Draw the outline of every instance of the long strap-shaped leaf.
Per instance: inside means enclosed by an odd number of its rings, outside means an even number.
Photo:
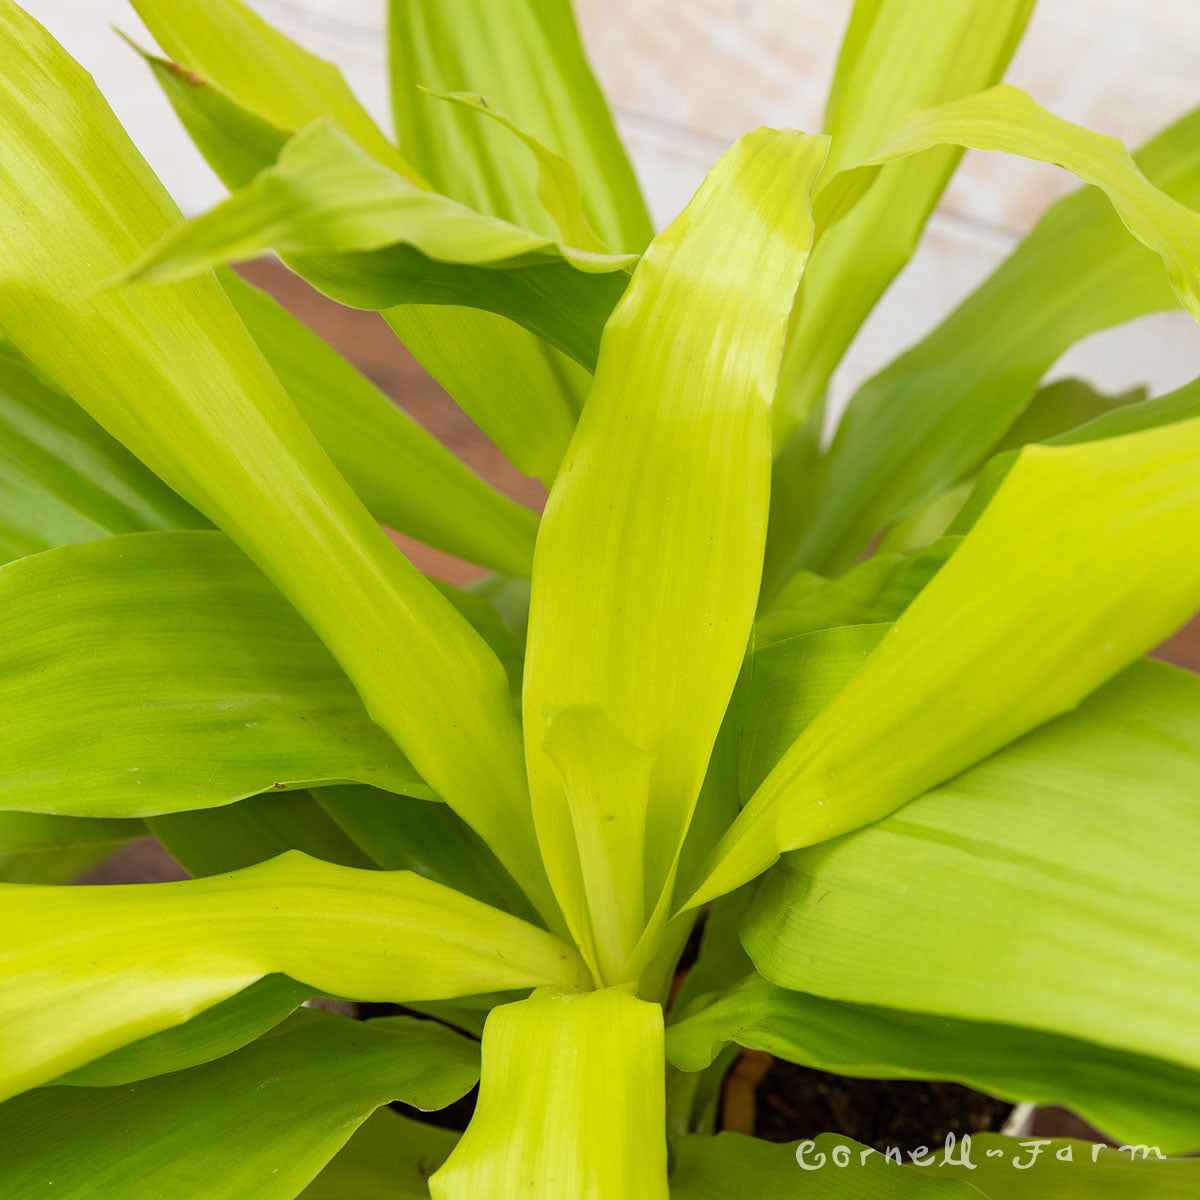
[[[953,100],[999,81],[1033,11],[1033,0],[928,0],[916,5],[900,0],[857,0],[844,41],[826,112],[826,130],[832,137],[830,173],[873,153],[882,137],[901,116],[913,109]],[[962,154],[948,149],[912,161],[889,166],[859,209],[819,241],[802,287],[782,371],[774,421],[778,446],[820,399],[830,376],[869,311],[914,250],[926,222]]]
[[[375,720],[391,733],[435,790],[472,819],[522,882],[538,892],[539,868],[516,727],[503,668],[478,635],[390,543],[323,454],[211,275],[182,285],[100,290],[143,247],[179,225],[178,213],[128,140],[90,79],[34,21],[5,0],[0,13],[4,73],[0,93],[0,325],[21,349],[151,468],[228,532],[298,608],[349,674]]]
[[[429,799],[434,795],[384,732],[368,718],[361,701],[329,653],[260,571],[223,535],[214,531],[124,535],[31,556],[0,568],[0,604],[6,617],[0,654],[0,808],[88,817],[129,817],[211,807],[272,789],[354,780]]]
[[[387,526],[450,553],[507,574],[529,576],[537,516],[492,489],[312,331],[270,297],[229,271],[219,272],[222,285],[267,360],[323,447],[374,516]]]
[[[666,1200],[665,1092],[662,1069],[663,1019],[659,1006],[637,999],[630,989],[608,989],[575,995],[546,987],[524,1001],[493,1009],[484,1028],[480,1099],[470,1126],[444,1166],[429,1180],[432,1200],[562,1200],[566,1197],[594,1200]]]
[[[1200,601],[1200,557],[1190,552],[1200,517],[1200,419],[1126,436],[1064,448],[1026,447],[983,517],[850,682],[782,757],[715,852],[707,881],[689,904],[730,890],[768,867],[781,851],[819,842],[878,819],[1033,727],[1073,707],[1118,670],[1185,622]]]
[[[207,1200],[290,1200],[324,1166],[371,1111],[394,1100],[436,1109],[452,1102],[472,1087],[478,1072],[478,1049],[473,1043],[433,1023],[398,1017],[362,1022],[304,1009],[253,1044],[216,1061],[121,1088],[70,1087],[38,1090],[0,1105],[0,1192],[14,1197],[47,1192],[76,1200],[106,1196],[145,1200],[166,1196],[202,1196]]]
[[[575,987],[587,978],[577,955],[551,934],[410,872],[381,872],[334,866],[293,851],[267,863],[222,876],[179,883],[72,888],[0,887],[0,1022],[4,1030],[4,1053],[0,1060],[0,1095],[10,1095],[48,1080],[124,1044],[180,1022],[242,990],[264,975],[280,971],[327,993],[381,1001],[440,999],[545,984]]]
[[[598,886],[627,908],[620,930],[637,930],[667,884],[742,657],[757,597],[769,491],[770,406],[789,308],[814,229],[805,200],[823,163],[828,141],[794,132],[763,130],[744,137],[721,159],[684,213],[651,244],[605,334],[595,386],[542,521],[536,548],[524,697],[526,743],[540,843],[560,901],[603,977],[614,983],[633,948],[625,934],[595,942],[585,914]],[[543,748],[547,720],[556,710],[597,707],[632,746],[655,758],[646,798],[618,814],[605,786],[577,789],[551,764]],[[589,822],[576,810],[586,794],[602,805],[610,842],[606,853],[583,829]]]
[[[417,90],[476,92],[515,121],[519,128],[555,153],[568,157],[579,173],[584,207],[600,238],[616,251],[641,252],[653,234],[646,209],[602,93],[586,61],[569,0],[389,0],[389,41],[393,111],[399,139],[421,168],[443,191],[479,209],[536,229],[543,229],[546,215],[528,152],[503,130],[466,111],[451,109]]]
[[[997,271],[932,333],[865,384],[854,396],[796,517],[802,540],[768,549],[780,562],[768,572],[776,582],[791,566],[840,571],[854,562],[874,533],[975,470],[1029,399],[1041,378],[1064,351],[1088,334],[1178,304],[1158,256],[1130,236],[1103,193],[1089,186],[1055,203]],[[1137,167],[1160,189],[1191,208],[1200,207],[1200,110],[1195,110],[1159,134],[1134,154]]]
[[[150,529],[210,527],[208,521],[164,484],[69,398],[49,383],[13,346],[0,342],[0,561],[6,561],[65,544]]]
[[[189,0],[131,0],[162,48],[182,65],[182,70],[159,72],[159,79],[201,152],[227,184],[236,188],[273,161],[279,145],[263,134],[276,127],[288,136],[316,119],[329,118],[377,158],[421,184],[424,178],[377,150],[382,135],[356,103],[349,109],[342,79],[332,93],[324,82],[335,70],[266,24],[240,0],[222,0],[216,5],[198,5]],[[500,315],[445,305],[406,304],[383,313],[403,343],[521,471],[550,482],[564,452],[589,381],[588,372]],[[263,156],[251,166],[248,152],[254,147]],[[231,125],[231,108],[244,110]],[[205,82],[212,81],[225,95],[221,96]]]
[[[952,145],[1003,152],[1063,166],[1084,181],[1103,190],[1132,235],[1160,256],[1181,305],[1200,321],[1200,216],[1150,183],[1119,140],[1087,130],[1046,111],[1022,90],[1005,84],[984,92],[913,114],[891,131],[873,156],[831,178],[822,191],[822,202],[834,213],[849,203],[865,188],[868,195],[880,166],[936,147]]]
[[[299,132],[283,146],[277,161],[222,203],[154,245],[130,271],[131,279],[148,283],[189,278],[217,264],[248,259],[272,249],[278,252],[323,291],[346,304],[382,310],[405,303],[458,305],[486,309],[522,324],[590,369],[594,364],[600,331],[627,282],[624,271],[635,259],[573,247],[470,209],[446,197],[420,188],[403,176],[384,167],[328,122],[319,122]]]
[[[1135,665],[1070,713],[1023,738],[871,827],[792,855],[763,881],[742,936],[759,970],[775,982],[837,999],[1040,1029],[1200,1070],[1200,1034],[1194,1016],[1200,985],[1200,817],[1196,803],[1200,758],[1200,677],[1148,660]],[[902,964],[883,950],[901,936],[912,952]]]

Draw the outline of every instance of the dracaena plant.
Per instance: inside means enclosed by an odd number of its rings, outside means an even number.
[[[1146,312],[1200,303],[1200,116],[1188,115],[1137,153],[1057,118],[999,80],[1029,16],[1032,0],[858,0],[837,66],[824,134],[760,128],[723,154],[685,210],[656,237],[564,0],[392,0],[390,36],[395,141],[378,129],[338,74],[234,0],[133,0],[167,58],[146,58],[230,198],[186,224],[85,74],[13,0],[0,0],[0,405],[4,462],[0,530],[0,849],[0,1195],[8,1197],[642,1200],[731,1197],[1193,1196],[1200,1161],[1137,1165],[1057,1145],[1041,1173],[981,1155],[973,1166],[898,1166],[853,1148],[853,1168],[802,1174],[791,1149],[713,1130],[715,1098],[737,1044],[851,1076],[957,1080],[1010,1100],[1067,1104],[1117,1138],[1183,1153],[1200,1145],[1200,681],[1144,656],[1200,604],[1200,387],[1150,399],[1040,381],[1075,339]],[[854,395],[827,449],[818,439],[826,381],[860,323],[906,259],[966,145],[1057,163],[1089,185],[1054,206],[997,272],[939,328]],[[314,335],[225,265],[270,250],[332,298],[375,311],[515,465],[549,489],[540,519],[484,485]],[[63,887],[90,861],[151,830],[195,876],[181,883]],[[432,583],[387,539],[381,523],[489,569],[467,592]],[[385,1108],[447,1106],[481,1080],[477,1108],[462,1138]],[[299,1006],[315,994],[409,1010],[365,1021]],[[674,987],[681,950],[704,916],[700,959]]]

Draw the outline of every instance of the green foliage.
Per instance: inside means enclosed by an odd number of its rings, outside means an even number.
[[[132,0],[168,59],[142,52],[190,135],[232,194],[185,223],[86,75],[13,0],[0,1],[0,720],[0,1195],[150,1200],[167,1195],[325,1200],[715,1200],[726,1197],[1182,1197],[1197,1192],[1200,1160],[1130,1163],[1052,1143],[1027,1174],[995,1166],[1007,1143],[982,1138],[983,1167],[892,1163],[832,1132],[798,1148],[830,1165],[805,1173],[794,1146],[704,1135],[735,1045],[853,1076],[961,1081],[1012,1101],[1067,1104],[1115,1136],[1181,1153],[1200,1147],[1200,862],[1200,685],[1193,675],[1141,659],[1200,605],[1200,383],[1154,399],[1043,379],[1059,353],[1088,333],[1164,307],[1200,314],[1200,191],[1193,113],[1130,156],[1118,142],[1065,122],[999,81],[1031,13],[1032,0],[857,0],[835,75],[824,135],[762,128],[733,144],[674,222],[656,236],[565,0],[390,0],[392,141],[335,69],[274,30],[240,0]],[[1056,204],[987,283],[931,335],[860,389],[826,449],[817,440],[825,381],[887,283],[906,261],[966,145],[1059,163],[1091,187]],[[298,321],[226,267],[267,250],[335,299],[375,310],[514,464],[549,489],[541,518],[488,487]],[[118,887],[62,886],[113,850],[151,832],[193,878]],[[425,578],[385,536],[381,523],[494,572],[464,592]],[[478,1108],[462,1137],[383,1109],[452,1104],[481,1078]],[[313,996],[406,1005],[419,1015],[360,1021],[298,1007]],[[671,981],[703,910],[701,956],[678,992]]]

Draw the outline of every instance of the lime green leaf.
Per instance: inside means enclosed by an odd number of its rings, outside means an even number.
[[[564,260],[584,273],[604,274],[629,268],[636,258],[580,249],[475,211],[440,194],[419,188],[403,175],[382,166],[329,121],[318,121],[302,129],[285,144],[276,162],[203,217],[195,219],[148,252],[129,270],[132,278],[149,282],[174,281],[200,272],[214,263],[251,257],[270,249],[283,253],[362,252],[400,244],[411,247],[433,263],[501,268]],[[468,287],[453,293],[453,277],[446,273],[431,280],[448,292],[446,302],[470,303]],[[408,285],[417,295],[422,279]],[[386,297],[370,307],[387,307]]]
[[[495,120],[525,144],[532,154],[538,166],[537,196],[546,213],[551,217],[560,243],[603,254],[611,252],[593,230],[584,209],[582,190],[577,170],[568,159],[548,148],[489,103],[485,97],[471,93],[458,91],[444,94],[430,92],[437,98],[461,105]]]
[[[1102,193],[1088,187],[1054,205],[1005,263],[934,332],[860,389],[844,415],[830,453],[795,520],[805,529],[803,540],[779,556],[796,566],[840,570],[852,565],[872,534],[975,470],[1030,398],[1043,375],[1069,346],[1093,332],[1177,304],[1158,256],[1131,238]],[[1200,207],[1200,110],[1194,111],[1156,137],[1134,156],[1139,169],[1166,193],[1190,207]]]
[[[561,1200],[565,1197],[637,1197],[641,1200],[667,1200],[662,1011],[623,988],[572,994],[545,987],[524,1001],[493,1009],[484,1028],[481,1088],[475,1115],[457,1147],[429,1183],[433,1200]]]
[[[238,993],[178,1025],[125,1045],[54,1080],[55,1085],[65,1084],[91,1087],[120,1085],[197,1066],[238,1050],[279,1024],[312,995],[312,989],[278,974],[264,977]]]
[[[433,795],[393,743],[371,720],[336,662],[269,582],[229,540],[217,532],[163,532],[126,535],[45,552],[0,567],[0,604],[5,610],[6,636],[0,650],[0,705],[7,733],[0,748],[0,807],[79,816],[130,817],[224,805],[254,793],[311,783],[362,780],[409,794]]]
[[[439,1108],[467,1092],[478,1074],[475,1044],[431,1023],[396,1017],[363,1023],[305,1010],[250,1045],[220,1060],[118,1089],[102,1088],[41,1089],[9,1101],[0,1110],[0,1142],[5,1146],[0,1185],[10,1195],[52,1194],[82,1200],[102,1195],[144,1200],[165,1196],[203,1195],[208,1200],[290,1200],[330,1159],[371,1112],[392,1100]]]
[[[1155,186],[1144,175],[1123,145],[1116,139],[1086,130],[1046,111],[1025,92],[1008,84],[911,114],[887,135],[876,154],[828,183],[822,197],[831,205],[842,192],[854,190],[876,166],[947,144],[1004,152],[1059,165],[1103,191],[1130,233],[1161,258],[1174,291],[1183,307],[1200,320],[1200,216]]]
[[[635,178],[581,44],[569,0],[389,0],[389,37],[393,110],[400,143],[441,191],[475,208],[546,233],[549,214],[526,152],[503,129],[480,122],[473,113],[446,107],[419,90],[422,86],[440,93],[466,91],[481,94],[548,152],[569,158],[579,172],[586,218],[605,244],[619,251],[641,252],[653,233]]]
[[[367,871],[333,865],[291,851],[277,859],[227,875],[180,883],[70,888],[0,886],[0,1015],[6,1027],[6,1055],[0,1066],[0,1092],[7,1096],[46,1081],[129,1042],[181,1023],[271,973],[284,973],[321,991],[379,1001],[438,999],[544,984],[578,986],[588,978],[575,953],[550,934],[412,873]]]
[[[941,538],[922,550],[911,554],[889,553],[875,555],[839,578],[830,580],[801,571],[771,602],[755,623],[756,644],[760,647],[785,638],[840,625],[865,624],[896,620],[944,564],[959,543],[959,537]]]
[[[327,116],[380,162],[420,182],[416,168],[382,134],[334,65],[312,54],[276,30],[241,0],[208,0],[200,7],[187,0],[130,0],[133,7],[163,50],[177,60],[180,78],[194,87],[203,87],[206,81],[189,79],[190,71],[199,71],[220,90],[269,124],[284,130],[297,130],[319,116]]]
[[[704,1070],[730,1041],[818,1070],[860,1078],[952,1080],[1014,1102],[1065,1105],[1121,1141],[1157,1143],[1167,1150],[1186,1151],[1200,1144],[1200,1074],[1160,1060],[1113,1050],[1071,1038],[1018,1027],[843,1002],[780,988],[755,974],[667,1030],[667,1053],[672,1062],[688,1071]]]
[[[788,311],[814,228],[805,201],[824,160],[826,139],[764,129],[743,138],[721,159],[684,213],[648,249],[606,333],[595,386],[543,518],[536,547],[524,702],[526,745],[539,837],[557,894],[582,945],[590,942],[572,822],[561,779],[542,751],[545,722],[553,709],[594,704],[635,745],[656,756],[646,819],[646,910],[652,911],[670,880],[717,730],[742,660],[756,602],[769,491],[770,405]]]
[[[980,1200],[980,1193],[967,1184],[943,1178],[923,1177],[915,1168],[889,1161],[879,1152],[834,1134],[822,1134],[812,1143],[775,1144],[729,1132],[712,1137],[694,1136],[672,1141],[673,1164],[670,1193],[672,1200],[739,1200],[750,1195],[761,1200],[792,1200],[799,1195],[808,1200],[926,1200]],[[811,1167],[807,1172],[796,1162],[799,1145],[809,1148],[804,1160]]]
[[[738,794],[743,803],[748,801],[802,732],[825,709],[881,642],[891,626],[887,623],[836,626],[799,634],[756,648],[742,715],[743,731],[739,755]]]
[[[66,883],[110,855],[133,838],[146,835],[146,826],[139,820],[111,820],[64,817],[25,812],[0,812],[0,882],[40,884]]]
[[[301,789],[269,792],[215,809],[192,810],[149,817],[146,823],[161,843],[193,877],[223,873],[265,861],[293,848],[315,857],[347,866],[369,868],[378,865],[334,821],[311,793]]]
[[[647,805],[655,756],[630,742],[597,707],[577,706],[555,711],[548,716],[542,750],[558,770],[578,852],[585,908],[590,913],[595,936],[596,964],[603,979],[617,976],[632,954],[645,927],[643,883]]]
[[[220,272],[221,283],[272,368],[320,442],[364,503],[383,524],[449,553],[511,575],[529,576],[537,517],[484,483],[335,351],[264,292],[244,282],[230,270]]]
[[[760,971],[778,984],[837,999],[1038,1029],[1200,1070],[1200,1034],[1193,1016],[1200,982],[1200,877],[1196,870],[1196,777],[1200,764],[1200,677],[1148,660],[1120,675],[1073,712],[1024,738],[870,828],[790,857],[760,888],[743,938]],[[886,952],[903,943],[904,956]]]
[[[353,113],[346,111],[344,85],[333,66],[316,58],[270,27],[238,0],[222,0],[219,6],[197,5],[176,0],[137,0],[136,7],[164,49],[184,65],[168,79],[167,94],[199,149],[228,186],[238,188],[275,161],[277,148],[262,123],[289,136],[317,119],[331,119],[366,150],[422,186],[420,175],[378,152],[382,136],[355,102]],[[550,482],[562,457],[591,378],[584,369],[505,318],[492,313],[446,305],[407,304],[382,314],[407,348],[522,472]],[[247,64],[244,49],[248,39],[253,48],[253,64]],[[334,89],[320,86],[326,76],[337,80]]]
[[[972,1139],[971,1167],[939,1162],[921,1168],[926,1175],[968,1181],[991,1200],[1192,1200],[1200,1186],[1200,1159],[1157,1159],[1147,1145],[1115,1147],[1067,1139],[1011,1138],[985,1133]]]
[[[936,0],[915,6],[900,0],[860,0],[854,11],[835,75],[826,116],[826,130],[833,138],[827,177],[871,154],[898,119],[911,110],[956,99],[999,81],[1033,10],[1033,0]],[[819,237],[800,294],[781,375],[775,415],[777,445],[781,447],[796,424],[820,401],[828,379],[869,311],[914,251],[922,231],[962,153],[945,149],[913,161],[889,166],[855,212]]]
[[[453,1131],[407,1118],[389,1110],[380,1110],[367,1119],[338,1154],[300,1195],[300,1200],[429,1200],[428,1177],[447,1158],[459,1137]]]
[[[1200,562],[1178,552],[1200,518],[1200,421],[1193,421],[1071,447],[1026,447],[983,517],[846,687],[790,748],[738,819],[711,861],[712,875],[691,904],[738,886],[769,866],[782,850],[804,847],[876,820],[1045,721],[1068,710],[1141,653],[1159,642],[1191,616],[1200,600]]]
[[[272,249],[286,256],[300,273],[333,298],[356,307],[386,309],[397,305],[438,303],[487,309],[522,324],[590,369],[594,364],[601,331],[628,280],[624,272],[633,259],[570,248],[495,218],[483,216],[443,196],[420,189],[404,177],[383,167],[328,123],[317,123],[296,134],[285,146],[278,159],[233,196],[152,247],[129,271],[129,277],[140,282],[175,281],[191,277],[216,264],[247,259]]]
[[[328,460],[261,356],[214,277],[151,288],[101,289],[141,251],[179,225],[180,218],[87,76],[33,20],[7,1],[0,10],[0,131],[6,186],[0,188],[0,228],[21,232],[0,242],[0,326],[31,360],[162,478],[227,532],[294,604],[347,672],[372,716],[398,743],[431,786],[459,811],[469,811],[494,849],[553,913],[540,870],[516,723],[504,670],[484,642],[389,541]]]
[[[481,838],[446,805],[380,791],[371,787],[347,787],[321,788],[315,799],[332,818],[379,866],[389,870],[411,870],[524,919],[537,920],[533,910],[515,882]]]
[[[1141,431],[1200,417],[1200,379],[1165,395],[1115,409],[1077,427],[1046,440],[1049,445],[1073,445]],[[1009,450],[998,454],[985,465],[953,526],[955,532],[963,533],[969,530],[990,502],[1017,459],[1017,452]]]
[[[207,528],[209,523],[141,464],[68,397],[51,385],[13,346],[0,342],[0,519],[0,561],[7,561],[67,543],[83,542],[115,534],[167,528]]]

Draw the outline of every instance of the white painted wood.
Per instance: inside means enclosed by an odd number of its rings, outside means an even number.
[[[575,0],[585,42],[614,106],[657,222],[664,225],[686,201],[713,160],[738,134],[761,123],[819,129],[823,100],[852,0]],[[1200,4],[1195,0],[1042,0],[1008,76],[1056,112],[1137,144],[1200,99]],[[834,404],[937,320],[993,268],[1046,204],[1072,184],[1057,169],[994,155],[969,154],[934,218],[920,253],[872,316],[834,379]],[[110,22],[150,42],[125,0],[21,0],[93,73],[134,139],[187,212],[201,211],[221,196],[221,187],[189,144],[143,65],[107,28]],[[387,124],[383,0],[250,0],[253,7],[313,50],[338,61],[372,112]],[[1186,316],[1150,317],[1075,347],[1054,373],[1078,372],[1114,389],[1144,380],[1160,391],[1200,374],[1200,334]]]

